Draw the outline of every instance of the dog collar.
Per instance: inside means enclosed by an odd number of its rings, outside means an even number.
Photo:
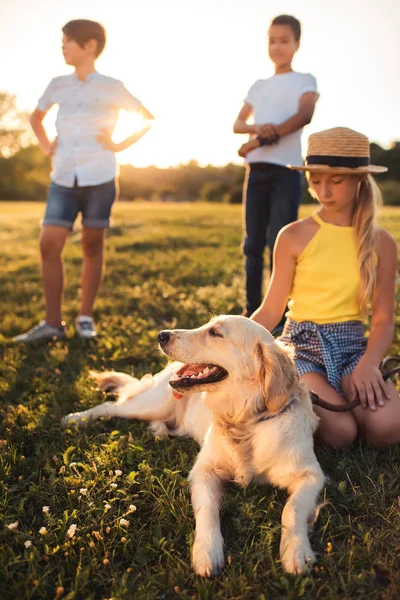
[[[257,422],[260,422],[270,420],[283,414],[294,404],[295,400],[292,400],[291,402],[284,406],[282,410],[275,414],[269,414],[265,416],[261,416],[258,420]]]

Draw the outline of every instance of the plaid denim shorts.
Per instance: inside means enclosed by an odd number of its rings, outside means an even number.
[[[350,374],[356,366],[366,350],[367,340],[364,336],[364,325],[359,321],[353,321],[324,324],[320,325],[310,321],[296,322],[288,319],[286,323],[280,340],[294,346],[296,367],[299,375],[311,372],[317,372],[326,375],[330,384],[341,394],[341,382],[344,376]]]

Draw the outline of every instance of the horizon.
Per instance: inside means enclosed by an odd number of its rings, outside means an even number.
[[[88,18],[102,22],[107,30],[108,43],[97,63],[98,71],[124,81],[127,88],[157,117],[152,129],[138,144],[118,154],[119,163],[143,167],[153,165],[160,168],[176,167],[194,160],[201,166],[223,166],[230,163],[243,164],[236,151],[246,137],[233,134],[232,127],[248,89],[255,80],[273,75],[273,68],[267,54],[266,34],[269,23],[276,14],[294,14],[302,23],[302,42],[293,62],[293,70],[312,73],[317,79],[320,96],[312,123],[303,132],[303,156],[308,136],[313,132],[336,126],[347,126],[366,134],[371,141],[386,149],[400,138],[400,123],[398,117],[399,79],[392,76],[396,71],[395,61],[400,49],[397,34],[400,28],[400,4],[395,0],[379,2],[355,0],[350,4],[339,0],[329,10],[329,37],[326,33],[327,11],[317,0],[304,0],[301,7],[293,0],[285,0],[276,11],[259,0],[249,0],[245,10],[240,0],[224,0],[187,3],[182,0],[173,0],[167,5],[160,0],[149,0],[146,4],[115,0],[112,11],[105,0],[71,0],[67,5],[55,5],[49,0],[45,0],[32,11],[27,0],[16,0],[12,5],[0,7],[0,48],[9,59],[2,68],[2,89],[17,97],[18,108],[31,112],[52,77],[72,72],[65,64],[61,52],[61,27],[72,18]],[[123,112],[114,136],[117,141],[130,134],[136,117]],[[50,135],[54,135],[55,108],[46,116],[45,125]],[[10,24],[20,22],[24,43],[21,53],[21,41]]]

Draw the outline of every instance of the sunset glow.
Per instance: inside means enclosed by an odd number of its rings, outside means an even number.
[[[44,0],[34,8],[28,0],[16,0],[0,10],[0,48],[3,56],[1,89],[17,95],[19,107],[31,111],[51,78],[72,71],[64,64],[60,49],[61,26],[72,18],[88,18],[101,21],[107,29],[108,43],[98,62],[98,71],[122,80],[128,89],[142,101],[157,118],[153,128],[138,144],[119,154],[119,162],[140,165],[156,164],[163,167],[194,159],[202,163],[224,164],[230,161],[241,162],[236,152],[244,139],[232,133],[232,126],[249,86],[257,79],[270,76],[273,72],[266,50],[266,31],[271,18],[280,13],[294,14],[301,21],[303,29],[302,43],[293,65],[297,71],[314,73],[321,95],[313,121],[304,134],[304,140],[314,131],[338,125],[349,126],[365,133],[372,139],[385,146],[400,138],[400,122],[398,118],[399,79],[396,75],[399,48],[397,34],[400,27],[400,3],[395,0],[384,0],[380,3],[355,0],[349,3],[343,0],[327,5],[316,0],[289,0],[274,4],[250,0],[246,4],[238,0],[171,1],[167,3],[160,0],[137,1],[71,0],[66,4]],[[119,140],[133,131],[137,124],[133,115],[122,114],[114,138]],[[54,131],[54,111],[45,120],[50,131]],[[20,35],[15,35],[14,23],[19,23]]]

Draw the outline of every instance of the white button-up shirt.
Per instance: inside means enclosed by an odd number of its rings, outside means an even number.
[[[137,112],[141,104],[139,100],[129,93],[121,81],[93,72],[83,81],[75,74],[53,78],[38,103],[38,109],[46,113],[52,105],[58,104],[59,108],[56,121],[57,139],[57,149],[54,157],[51,178],[55,183],[67,187],[74,187],[75,177],[79,186],[91,186],[108,182],[116,176],[116,160],[113,152],[103,148],[96,138],[102,128],[112,134],[116,125],[121,108],[131,112]]]

